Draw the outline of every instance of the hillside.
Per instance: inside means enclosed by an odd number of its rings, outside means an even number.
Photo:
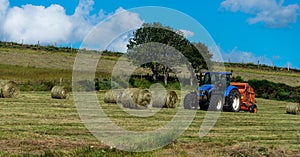
[[[0,145],[0,156],[295,156],[299,154],[299,122],[299,117],[295,115],[285,114],[285,106],[291,102],[277,101],[257,98],[258,113],[254,114],[247,112],[234,113],[230,112],[222,112],[218,120],[210,132],[205,137],[199,138],[199,129],[206,115],[205,111],[197,110],[193,121],[181,136],[166,146],[157,150],[141,153],[128,152],[110,148],[96,139],[85,126],[79,117],[72,93],[68,100],[51,99],[49,89],[42,91],[22,91],[17,99],[0,99],[0,124],[1,128]],[[30,83],[57,80],[61,77],[71,85],[73,63],[76,56],[76,52],[39,50],[20,48],[0,48],[0,79],[7,79]],[[153,116],[147,117],[135,117],[123,111],[118,105],[104,103],[105,90],[97,92],[101,107],[110,119],[119,126],[127,130],[140,132],[158,129],[169,122],[173,117],[183,106],[173,109],[163,108]],[[300,73],[294,70],[291,71],[250,67],[241,67],[237,63],[226,66],[227,71],[234,70],[234,76],[240,76],[244,79],[264,79],[288,84],[294,86],[299,86]],[[97,70],[96,77],[103,80],[110,79],[112,70],[120,55],[112,55],[107,53],[101,57]],[[185,94],[177,90],[180,103]],[[130,65],[124,65],[125,69]]]
[[[76,57],[76,52],[58,51],[38,50],[34,50],[26,48],[16,48],[0,47],[0,79],[5,80],[27,81],[29,80],[33,81],[48,80],[58,79],[61,77],[66,80],[71,80],[74,61]],[[261,80],[265,79],[274,82],[284,83],[285,84],[296,87],[296,86],[300,86],[300,72],[296,69],[288,71],[287,70],[278,68],[274,71],[271,67],[267,68],[263,68],[258,66],[247,66],[247,64],[243,65],[230,63],[232,64],[225,64],[227,72],[233,70],[233,77],[240,76],[245,80],[256,79]],[[114,66],[118,60],[119,53],[117,56],[113,56],[110,54],[103,54],[98,64],[97,69],[96,77],[102,79],[108,79],[112,76],[110,74]]]
[[[225,64],[227,72],[228,71],[233,71],[233,75],[234,77],[239,76],[241,76],[245,81],[253,79],[262,80],[266,80],[271,81],[277,83],[283,83],[294,87],[299,86],[300,86],[300,72],[296,69],[292,69],[288,71],[287,69],[282,68],[278,68],[274,69],[271,67],[265,68],[257,66],[257,65],[249,67],[247,64],[242,65],[240,64]]]

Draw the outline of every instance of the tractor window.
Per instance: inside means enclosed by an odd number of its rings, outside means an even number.
[[[206,74],[204,77],[203,85],[204,84],[213,84],[219,81],[220,81],[220,79],[218,75],[219,74]]]
[[[218,75],[220,74],[211,74],[211,83],[216,84],[214,83],[219,83],[221,80],[220,76]]]
[[[211,79],[209,74],[206,74],[204,77],[203,85],[204,84],[211,84]]]
[[[209,73],[205,75],[203,79],[202,85],[205,84],[216,84],[214,83],[221,84],[223,86],[224,86],[228,87],[230,84],[230,75],[227,75],[215,73],[210,73],[209,75]]]
[[[224,85],[227,86],[227,80],[226,75],[221,75],[221,83],[224,87]]]

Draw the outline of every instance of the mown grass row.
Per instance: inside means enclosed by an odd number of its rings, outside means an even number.
[[[100,154],[104,156],[112,155],[117,156],[159,156],[163,155],[170,156],[178,154],[182,156],[197,155],[229,155],[232,153],[236,153],[249,147],[255,149],[255,155],[278,153],[282,151],[287,154],[292,154],[299,153],[300,145],[300,116],[285,114],[285,108],[287,102],[276,101],[261,99],[257,99],[258,109],[258,113],[254,114],[243,112],[236,113],[222,112],[217,122],[208,135],[202,138],[199,137],[199,130],[205,116],[206,112],[198,110],[192,123],[180,137],[169,145],[163,148],[152,152],[140,153],[132,153],[111,149],[106,145],[98,141],[85,127],[80,119],[71,96],[68,100],[61,100],[51,99],[50,92],[22,92],[19,98],[15,99],[0,99],[0,155],[5,156],[15,154],[24,155],[29,154],[34,155],[53,155],[57,156],[66,155],[96,156]],[[142,132],[151,130],[155,130],[167,124],[173,117],[180,108],[176,109],[162,109],[153,116],[144,118],[132,116],[123,111],[117,104],[104,104],[102,99],[105,92],[100,92],[98,95],[100,104],[107,116],[116,124],[127,130]],[[243,152],[251,155],[252,151]]]

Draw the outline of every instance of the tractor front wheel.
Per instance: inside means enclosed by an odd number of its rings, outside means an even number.
[[[198,105],[197,93],[196,92],[192,92],[188,94],[187,94],[184,99],[184,109],[197,109]]]
[[[210,105],[208,110],[215,111],[222,111],[223,109],[223,102],[224,104],[223,97],[220,95],[212,95],[210,101]]]
[[[233,89],[229,94],[227,98],[226,99],[226,104],[228,111],[235,112],[239,112],[241,104],[241,96],[238,90],[237,89]]]

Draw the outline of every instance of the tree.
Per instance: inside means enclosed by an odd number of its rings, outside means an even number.
[[[191,67],[188,69],[192,72],[200,72],[201,69],[207,69],[209,63],[205,62],[210,60],[212,56],[205,45],[201,43],[192,43],[187,40],[183,35],[183,33],[179,31],[175,31],[171,28],[167,26],[163,26],[159,23],[151,23],[153,24],[145,23],[142,27],[138,29],[134,32],[134,36],[129,40],[129,44],[127,45],[128,49],[128,56],[130,56],[134,63],[138,64],[140,59],[144,60],[155,57],[163,57],[163,55],[159,56],[154,56],[157,54],[162,54],[167,55],[167,57],[159,60],[168,59],[168,62],[172,60],[178,60],[182,59],[179,57],[171,58],[170,56],[174,57],[175,56],[169,53],[175,51],[166,52],[170,50],[168,47],[174,47],[177,51],[181,52],[184,57],[191,63]],[[153,79],[156,80],[159,73],[162,73],[164,76],[165,84],[169,73],[173,70],[155,61],[150,63],[143,65],[144,67],[148,67],[152,70],[153,74]],[[149,48],[152,46],[140,46],[147,43],[159,43],[168,46],[160,46],[155,50]],[[150,56],[149,53],[144,53],[152,51],[154,53]],[[194,69],[196,71],[191,71]]]
[[[127,56],[135,65],[139,65],[142,67],[149,68],[152,70],[153,76],[153,80],[157,80],[157,78],[158,74],[162,74],[164,77],[164,82],[166,86],[170,71],[171,72],[176,72],[176,66],[181,65],[182,65],[184,60],[183,57],[184,57],[179,51],[174,48],[164,44],[152,42],[143,44],[140,45],[135,47],[128,50]]]

